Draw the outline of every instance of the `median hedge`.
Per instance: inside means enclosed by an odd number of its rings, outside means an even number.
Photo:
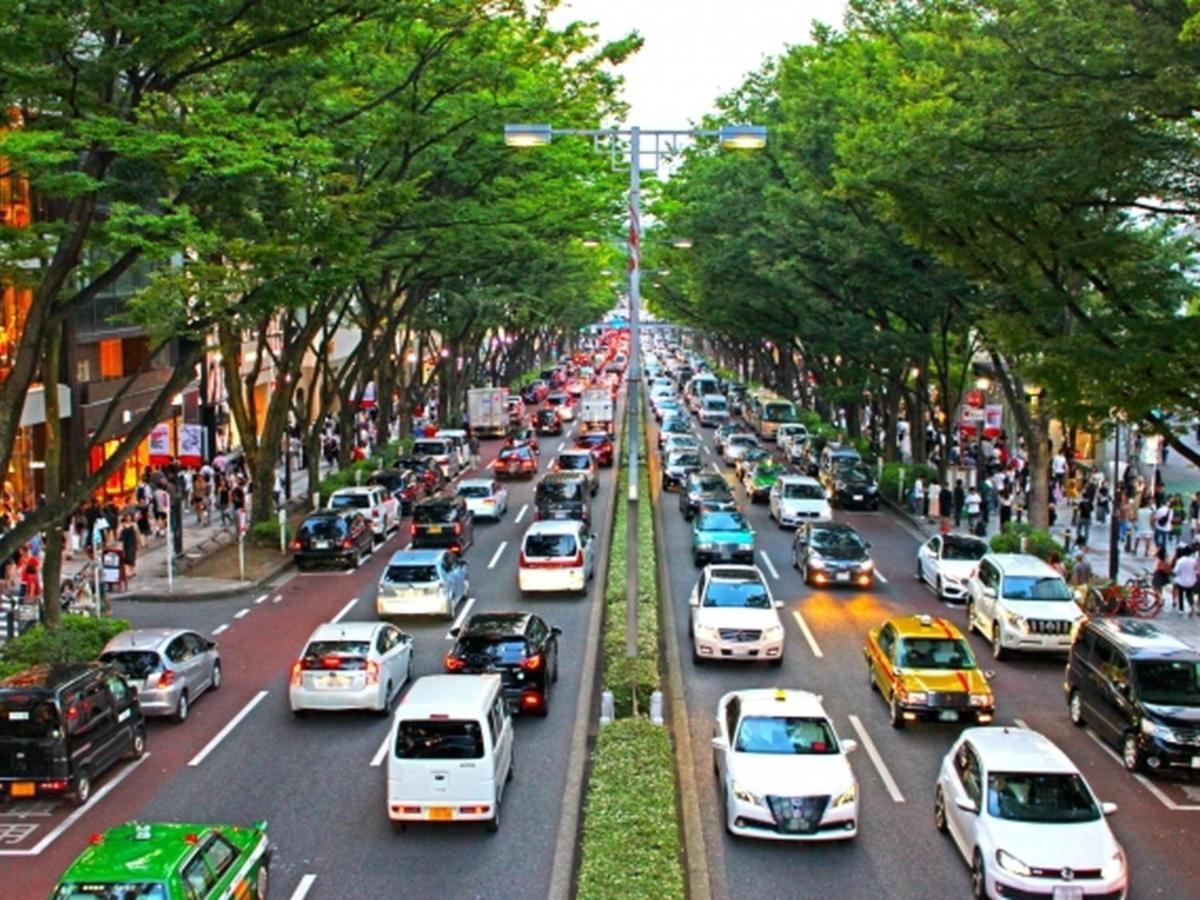
[[[116,635],[131,628],[127,620],[79,615],[64,615],[56,628],[50,630],[39,624],[24,634],[6,643],[0,652],[0,679],[35,665],[87,661],[97,659],[107,642]]]
[[[685,892],[680,856],[681,836],[675,813],[674,759],[668,731],[642,718],[619,719],[601,729],[597,737],[585,809],[577,897],[581,900],[627,900],[631,898],[682,898]]]

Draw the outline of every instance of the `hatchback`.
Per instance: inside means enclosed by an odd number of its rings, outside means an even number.
[[[506,447],[499,452],[494,465],[494,472],[497,478],[502,477],[510,478],[520,476],[531,478],[535,477],[537,472],[537,459],[533,452],[527,447]]]
[[[569,450],[559,454],[552,465],[552,471],[556,473],[572,473],[585,475],[589,484],[590,492],[594,497],[598,489],[598,475],[597,464],[594,457],[590,451],[582,450]]]
[[[575,521],[543,521],[533,523],[527,530],[522,541],[519,558],[518,583],[520,591],[574,591],[580,594],[587,594],[587,581],[593,577],[596,560],[596,540],[583,523]]]
[[[220,688],[222,676],[220,655],[216,643],[192,631],[169,628],[146,628],[126,631],[113,637],[106,645],[100,657],[101,661],[112,664],[124,675],[127,682],[137,689],[139,702],[144,716],[171,715],[181,722],[187,719],[193,702],[207,690]]]
[[[372,529],[362,514],[356,511],[343,511],[326,509],[309,514],[302,522],[291,544],[294,560],[298,569],[304,571],[316,565],[332,563],[357,568],[365,557],[374,550],[374,535]]]
[[[335,490],[328,499],[327,508],[335,510],[357,510],[369,521],[376,540],[381,543],[386,540],[389,534],[400,526],[400,505],[398,500],[387,490],[381,486],[360,486]]]
[[[459,554],[473,544],[474,521],[463,497],[434,497],[421,502],[414,508],[412,549],[431,548],[447,548]]]
[[[548,715],[551,685],[558,680],[559,651],[557,639],[562,630],[547,625],[539,616],[524,612],[503,612],[472,615],[463,627],[451,630],[455,643],[445,656],[444,664],[447,672],[470,674],[494,672],[501,675],[506,699],[515,709],[541,716]]]
[[[387,716],[393,700],[412,677],[412,638],[390,623],[376,621],[329,623],[318,626],[309,639],[299,659],[293,663],[289,687],[289,702],[292,712],[298,716],[312,710],[368,709]]]
[[[377,589],[376,610],[381,617],[400,615],[443,615],[452,619],[469,592],[469,563],[448,550],[442,549],[412,550],[395,551],[381,576]]]
[[[508,511],[508,489],[492,479],[486,478],[462,480],[456,491],[456,495],[463,498],[474,519],[487,519],[499,522]]]
[[[614,459],[614,447],[612,439],[608,434],[602,431],[591,431],[577,437],[574,445],[575,449],[585,449],[590,451],[596,459],[598,465],[602,467],[612,467]]]

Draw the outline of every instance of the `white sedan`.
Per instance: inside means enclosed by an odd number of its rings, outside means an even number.
[[[780,840],[811,841],[845,840],[856,836],[858,827],[858,783],[845,755],[856,749],[856,742],[839,738],[817,695],[802,690],[762,688],[727,693],[719,700],[712,742],[718,787],[727,830],[735,835]]]
[[[311,710],[369,709],[386,716],[390,711],[392,702],[413,677],[412,637],[393,625],[378,621],[324,623],[314,631],[299,659],[293,663],[289,686],[289,703],[293,713],[300,716]]]
[[[457,487],[456,494],[464,499],[468,509],[475,519],[490,519],[498,521],[507,513],[509,501],[508,489],[495,480],[487,478],[465,479]]]
[[[758,439],[752,435],[743,433],[730,435],[724,442],[722,449],[722,457],[726,463],[733,465],[749,450],[760,446]]]
[[[943,535],[935,535],[917,548],[916,578],[933,588],[939,599],[965,600],[968,593],[968,583],[979,562],[989,551],[989,546],[984,540],[968,535],[950,533]]]

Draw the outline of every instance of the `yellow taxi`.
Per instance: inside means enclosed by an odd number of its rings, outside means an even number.
[[[896,729],[918,720],[988,724],[993,720],[994,698],[988,683],[989,675],[980,670],[965,638],[956,627],[943,618],[924,615],[913,615],[890,619],[869,632],[864,650],[871,689],[880,692],[889,705],[891,725]]]

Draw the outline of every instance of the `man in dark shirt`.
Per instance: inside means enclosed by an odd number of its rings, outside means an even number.
[[[962,479],[956,479],[955,485],[953,491],[953,503],[955,527],[957,528],[961,527],[962,518],[966,497],[963,481]]]

